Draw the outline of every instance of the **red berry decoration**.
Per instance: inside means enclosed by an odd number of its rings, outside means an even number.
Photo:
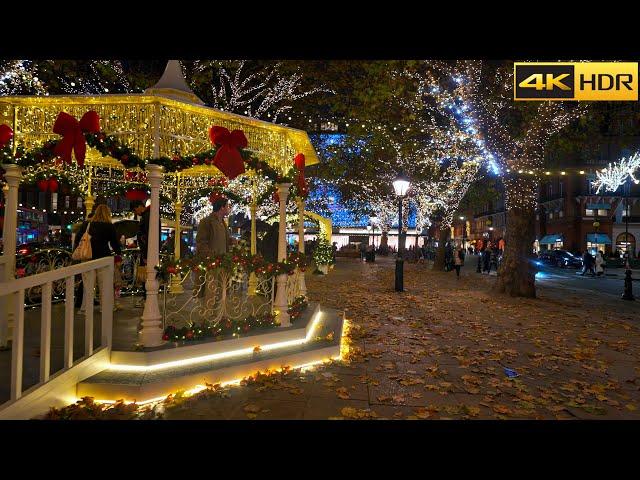
[[[170,274],[176,274],[177,272],[177,271],[176,267],[171,266],[167,268],[167,272]]]
[[[168,334],[164,334],[162,337],[162,338],[164,341],[168,341],[169,340],[169,336]]]
[[[194,332],[192,330],[188,330],[185,335],[187,339],[192,339],[194,335]]]
[[[46,180],[40,180],[37,182],[38,188],[41,192],[46,192],[48,188],[48,181]]]

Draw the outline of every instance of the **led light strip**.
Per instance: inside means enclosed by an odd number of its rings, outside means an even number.
[[[247,348],[186,359],[146,366],[132,365],[112,365],[107,369],[110,371],[131,371],[144,372],[153,371],[182,366],[192,365],[209,361],[249,354],[253,353],[255,347],[249,347]],[[319,325],[322,312],[319,310],[316,314],[311,327],[308,333],[304,339],[281,342],[260,346],[261,351],[269,351],[292,346],[304,344],[310,341]]]
[[[299,365],[292,367],[292,371],[299,369],[303,371],[307,370],[319,364],[324,363],[330,360],[341,360],[342,358],[340,354],[339,356]],[[139,402],[133,401],[124,401],[126,405],[135,403],[141,406],[160,402],[166,399],[171,394],[166,394],[166,395]],[[208,387],[201,385],[197,385],[191,389],[184,392],[187,397],[194,395],[206,389]],[[234,384],[238,384],[244,379],[242,378],[219,383],[221,387]],[[114,400],[94,400],[95,403],[108,404],[114,404],[118,402]],[[283,369],[278,369],[274,371],[279,373]],[[77,401],[81,401],[81,399],[77,399]]]

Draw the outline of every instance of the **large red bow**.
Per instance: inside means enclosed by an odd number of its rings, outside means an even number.
[[[0,125],[0,148],[4,148],[9,142],[13,136],[13,130],[7,125],[4,124]]]
[[[294,157],[294,162],[295,166],[298,171],[298,176],[297,180],[300,196],[305,197],[308,193],[308,186],[305,177],[304,173],[305,167],[305,156],[301,153]]]
[[[82,169],[86,153],[86,142],[84,136],[84,132],[96,133],[100,131],[99,120],[98,114],[94,111],[88,111],[79,121],[72,116],[64,112],[60,112],[56,120],[52,131],[63,136],[54,149],[54,153],[60,156],[67,163],[71,163],[71,156],[73,150],[78,164]]]
[[[242,130],[235,130],[231,133],[226,127],[213,126],[209,132],[211,142],[219,147],[213,160],[213,162],[227,178],[232,179],[245,172],[244,162],[238,149],[247,148],[248,142]]]

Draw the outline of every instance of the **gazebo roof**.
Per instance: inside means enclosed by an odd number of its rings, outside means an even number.
[[[212,125],[224,126],[230,130],[239,129],[243,130],[248,140],[248,149],[276,169],[284,173],[290,168],[297,153],[304,153],[307,165],[318,164],[318,158],[306,132],[299,130],[219,110],[194,103],[199,99],[192,93],[176,88],[177,84],[162,80],[143,94],[69,95],[55,96],[14,96],[0,97],[0,123],[5,123],[12,127],[15,141],[29,149],[47,140],[59,138],[53,131],[53,125],[59,113],[64,111],[79,119],[86,111],[95,110],[101,118],[101,129],[106,133],[116,136],[142,157],[171,156],[176,152],[184,155],[195,154],[212,148],[207,132]],[[88,155],[87,162],[102,161],[116,165],[107,158],[99,160],[96,155]]]

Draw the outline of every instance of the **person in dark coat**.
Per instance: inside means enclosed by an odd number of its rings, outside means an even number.
[[[141,257],[140,264],[142,267],[147,265],[149,238],[150,214],[150,206],[145,207],[145,205],[142,201],[136,200],[131,202],[130,207],[135,214],[140,217],[139,227],[136,235]],[[143,294],[143,299],[146,299],[146,287],[145,282],[142,282]],[[158,246],[160,246],[161,230],[160,224],[158,227]],[[144,301],[138,301],[135,306],[139,308],[144,307]]]
[[[274,222],[269,230],[265,235],[261,243],[259,251],[265,260],[272,263],[276,263],[278,260],[278,251],[279,229],[279,222]]]
[[[84,233],[88,231],[91,238],[92,260],[108,257],[112,255],[112,250],[117,255],[115,268],[120,268],[121,256],[121,248],[115,228],[112,222],[111,213],[107,205],[101,204],[96,207],[92,216],[84,222],[75,238],[73,249],[77,248]],[[86,279],[86,274],[82,274],[83,280],[83,286]],[[100,285],[100,289],[108,287]],[[98,275],[98,284],[101,278]],[[81,306],[81,311],[85,310]],[[84,297],[82,292],[81,297],[80,298]]]

